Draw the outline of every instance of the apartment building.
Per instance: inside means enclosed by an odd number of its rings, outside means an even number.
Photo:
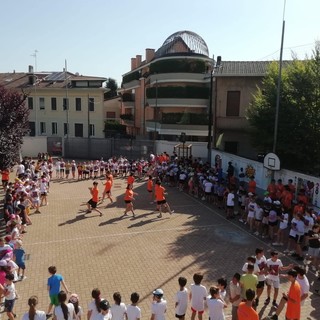
[[[186,140],[191,141],[208,142],[209,115],[212,114],[212,146],[233,153],[252,157],[256,157],[256,151],[252,148],[248,134],[248,123],[246,119],[246,109],[252,100],[257,87],[261,83],[270,61],[224,61],[219,59],[219,64],[210,57],[208,48],[204,40],[198,35],[189,31],[180,31],[169,36],[158,50],[150,49],[145,49],[145,61],[140,54],[131,59],[131,70],[124,74],[120,91],[122,96],[122,121],[127,127],[127,133],[134,135],[142,135],[154,139],[177,141],[182,133],[186,133]]]
[[[65,137],[87,137],[104,138],[104,121],[109,117],[116,118],[120,117],[114,112],[108,114],[107,106],[104,103],[104,92],[109,89],[103,88],[103,83],[108,79],[101,77],[96,77],[79,75],[68,72],[33,72],[33,68],[29,65],[29,72],[25,73],[0,73],[0,84],[9,89],[20,90],[28,94],[26,103],[30,111],[29,120],[30,136]]]

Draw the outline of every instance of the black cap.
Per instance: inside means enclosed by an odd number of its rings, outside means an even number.
[[[101,300],[99,305],[100,309],[105,310],[103,311],[108,311],[106,310],[110,309],[110,305],[108,301],[105,299],[103,300]]]

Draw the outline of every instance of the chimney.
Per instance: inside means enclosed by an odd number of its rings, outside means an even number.
[[[136,63],[137,67],[140,67],[141,65],[142,56],[140,55],[136,55]]]
[[[34,83],[35,78],[34,75],[33,67],[34,66],[30,65],[28,67],[28,81],[29,85],[33,85]]]
[[[131,58],[131,70],[133,70],[137,68],[136,59],[137,58]]]
[[[153,49],[147,48],[146,51],[146,55],[145,53],[146,57],[146,63],[148,63],[154,58],[155,54],[155,49]]]

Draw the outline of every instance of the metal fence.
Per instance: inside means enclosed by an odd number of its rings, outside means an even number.
[[[105,160],[113,156],[123,156],[129,159],[133,159],[148,158],[148,156],[151,152],[155,152],[155,146],[154,141],[146,140],[124,139],[109,138],[105,139],[87,138],[69,138],[64,140],[64,158],[93,159],[100,159],[102,156]]]

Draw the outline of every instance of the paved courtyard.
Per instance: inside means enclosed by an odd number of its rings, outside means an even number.
[[[32,214],[33,224],[24,236],[24,246],[28,255],[26,275],[26,281],[15,283],[20,297],[15,308],[18,319],[28,310],[27,301],[28,297],[35,294],[39,297],[39,309],[46,311],[49,302],[46,286],[48,275],[47,268],[51,265],[56,265],[58,272],[62,274],[70,290],[79,294],[80,302],[86,314],[88,303],[91,299],[91,290],[96,287],[101,289],[103,297],[112,302],[112,294],[116,291],[120,292],[125,303],[129,303],[130,294],[136,290],[140,295],[140,305],[142,312],[142,319],[150,318],[150,307],[153,289],[161,287],[168,302],[167,319],[174,319],[174,299],[178,286],[177,278],[184,275],[188,281],[187,287],[192,283],[192,277],[195,272],[204,272],[203,284],[208,288],[215,283],[219,277],[224,276],[230,281],[233,274],[240,271],[247,256],[253,254],[256,247],[264,247],[268,258],[269,245],[246,231],[238,222],[231,222],[223,218],[223,212],[174,188],[167,188],[169,193],[167,199],[175,213],[171,216],[166,212],[160,220],[153,212],[155,206],[150,203],[144,182],[135,183],[134,191],[139,193],[135,200],[136,218],[122,217],[124,208],[123,197],[126,181],[122,179],[115,179],[113,193],[116,203],[105,208],[108,200],[100,207],[105,214],[100,218],[98,213],[85,214],[83,205],[90,197],[88,187],[92,186],[92,180],[70,182],[53,180],[50,190],[48,207],[41,207],[41,214]],[[312,293],[304,307],[301,319],[320,319],[320,297]],[[266,309],[259,304],[258,310],[263,317],[272,311],[270,304]],[[310,273],[309,280],[319,286],[320,282]],[[284,264],[293,262],[284,256],[283,260]],[[231,309],[230,304],[225,313],[230,316]],[[287,288],[287,284],[283,284],[281,292]],[[190,317],[189,309],[186,318]],[[102,183],[98,188],[103,189]]]

